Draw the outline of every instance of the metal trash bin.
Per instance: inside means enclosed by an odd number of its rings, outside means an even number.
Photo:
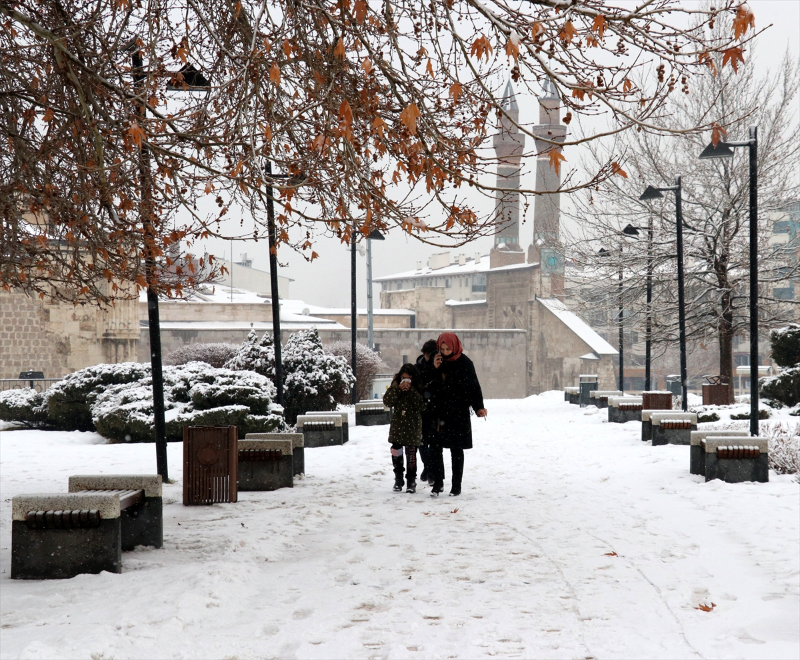
[[[579,397],[580,407],[586,407],[591,404],[590,396],[590,392],[598,389],[598,376],[595,374],[589,374],[587,375],[579,375],[579,381],[580,395]]]
[[[673,396],[682,397],[682,388],[681,379],[680,375],[666,375],[666,389],[671,392]]]
[[[238,432],[236,426],[214,427],[187,427],[183,428],[183,454],[184,462],[183,505],[193,505],[229,502],[233,503],[238,501]]]

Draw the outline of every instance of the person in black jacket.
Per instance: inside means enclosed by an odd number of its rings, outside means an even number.
[[[421,350],[422,354],[416,359],[416,366],[420,376],[419,381],[419,387],[428,406],[422,414],[423,429],[422,427],[423,442],[420,448],[420,455],[423,465],[423,469],[420,475],[420,481],[433,484],[433,471],[429,469],[430,461],[430,445],[435,442],[436,426],[436,418],[430,404],[432,395],[431,386],[436,371],[433,365],[433,359],[438,350],[436,339],[430,339],[424,343]]]
[[[439,352],[434,356],[433,363],[436,371],[431,385],[434,413],[437,420],[437,443],[432,446],[431,454],[434,465],[434,482],[431,497],[439,496],[443,488],[444,470],[442,451],[443,447],[449,448],[451,453],[452,473],[451,496],[460,496],[464,463],[464,450],[472,448],[472,439],[470,415],[471,407],[478,417],[486,417],[487,411],[484,407],[481,388],[472,361],[464,354],[460,340],[454,333],[442,333],[437,340]]]

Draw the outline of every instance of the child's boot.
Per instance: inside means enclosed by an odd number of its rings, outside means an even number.
[[[391,450],[392,456],[393,469],[395,477],[395,483],[393,489],[396,492],[402,492],[404,485],[404,466],[403,451],[402,447],[396,448],[393,446]]]

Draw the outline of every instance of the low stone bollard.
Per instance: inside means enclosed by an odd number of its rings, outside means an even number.
[[[690,474],[705,476],[705,453],[700,442],[710,437],[726,437],[736,438],[749,437],[749,431],[745,429],[741,430],[706,430],[692,431],[690,441]]]
[[[751,481],[764,483],[769,481],[768,439],[756,437],[718,437],[710,436],[700,441],[705,458],[705,478],[706,482],[717,479],[730,483],[735,483]]]
[[[691,432],[697,430],[697,413],[693,413],[674,411],[676,412],[657,412],[651,414],[651,438],[653,446],[670,444],[677,445],[690,445],[691,437]]]
[[[566,387],[564,391],[565,391],[565,400],[569,402],[570,404],[579,405],[580,391],[578,387]]]
[[[611,423],[625,423],[629,421],[641,421],[642,397],[622,396],[610,396],[608,399],[608,421]]]
[[[355,404],[355,417],[357,426],[364,426],[385,425],[390,423],[392,415],[391,409],[383,404],[382,400],[369,400],[360,402]]]
[[[305,473],[304,464],[304,437],[302,433],[251,433],[245,435],[245,440],[268,440],[291,441],[293,450],[292,461],[292,470],[293,476],[298,476]],[[239,441],[240,450],[242,441]]]
[[[590,403],[600,409],[608,408],[608,401],[609,397],[619,397],[623,396],[623,392],[617,390],[609,391],[594,390],[590,392]]]
[[[340,415],[342,420],[342,429],[343,443],[347,443],[349,440],[349,416],[347,411],[308,411],[304,414],[307,416],[321,416]]]
[[[304,448],[313,448],[342,445],[344,441],[341,415],[337,413],[326,415],[301,415],[297,417],[296,430],[304,435]]]
[[[267,439],[245,439],[238,442],[238,490],[243,491],[270,491],[282,488],[293,488],[293,442],[290,438],[285,440]]]
[[[68,480],[68,493],[118,491],[122,492],[141,491],[142,496],[121,509],[121,547],[123,551],[133,550],[137,546],[152,546],[158,548],[163,547],[163,523],[162,476],[156,475],[71,475]]]

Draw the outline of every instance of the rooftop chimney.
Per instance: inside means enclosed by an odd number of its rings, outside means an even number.
[[[474,258],[474,262],[476,265],[481,263],[481,254],[478,252],[476,252]]]
[[[462,266],[466,264],[466,255],[462,253],[458,255],[458,266]]]

